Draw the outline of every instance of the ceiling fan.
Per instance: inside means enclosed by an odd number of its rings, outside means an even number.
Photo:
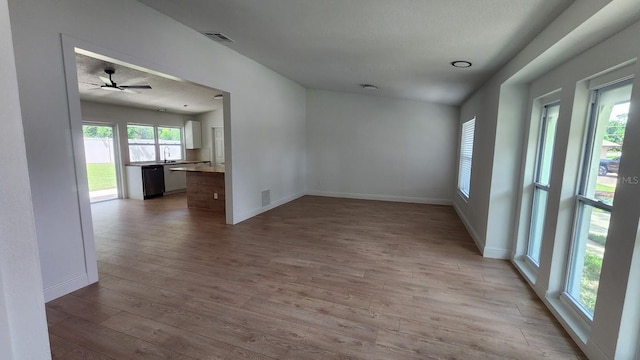
[[[112,91],[119,91],[131,93],[140,93],[132,89],[152,89],[151,85],[119,85],[112,80],[112,75],[115,74],[115,68],[105,68],[105,72],[110,77],[98,76],[104,83],[104,85],[100,86],[100,89]]]

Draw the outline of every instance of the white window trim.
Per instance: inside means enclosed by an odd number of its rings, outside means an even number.
[[[575,256],[578,232],[582,218],[581,217],[581,212],[584,206],[588,206],[606,211],[611,214],[614,205],[607,204],[583,194],[589,178],[588,172],[592,154],[594,150],[593,145],[597,124],[596,113],[593,112],[599,101],[595,96],[595,92],[605,90],[612,87],[616,88],[624,86],[632,81],[632,76],[615,81],[610,81],[607,85],[600,88],[590,89],[591,95],[590,104],[591,108],[588,113],[587,132],[583,141],[581,157],[580,171],[578,175],[579,184],[574,195],[575,201],[573,208],[574,215],[574,219],[572,227],[571,240],[566,266],[563,291],[562,289],[562,294],[573,309],[585,319],[590,326],[593,321],[593,314],[570,293],[571,278],[575,264]]]
[[[128,133],[127,135],[127,146],[128,150],[131,145],[141,145],[154,146],[156,151],[156,157],[153,161],[157,162],[161,162],[161,150],[162,146],[167,144],[160,144],[158,134],[158,128],[166,128],[179,129],[180,131],[181,142],[180,144],[182,148],[182,158],[179,160],[184,160],[186,156],[185,149],[185,134],[184,127],[172,125],[157,125],[153,124],[133,123],[127,123],[126,126],[127,126],[126,131],[128,132],[128,126],[137,126],[152,127],[154,134],[154,144],[140,143],[129,143]],[[131,161],[131,157],[129,154],[129,163],[133,164],[138,163],[144,163],[148,161]]]
[[[458,166],[457,193],[467,202],[471,193],[471,176],[473,161],[473,151],[475,136],[475,125],[476,117],[474,116],[473,118],[462,123],[461,128],[459,154]],[[468,166],[465,166],[467,162],[465,157],[468,157]],[[465,154],[469,154],[469,156],[465,156]]]

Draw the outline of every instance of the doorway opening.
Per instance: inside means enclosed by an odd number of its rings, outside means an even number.
[[[119,198],[121,193],[119,183],[119,168],[117,164],[115,133],[116,135],[115,126],[106,124],[101,124],[83,123],[83,138],[90,199],[91,203],[115,199]]]

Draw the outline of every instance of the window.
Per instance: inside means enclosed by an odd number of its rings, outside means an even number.
[[[130,162],[156,161],[156,152],[154,128],[153,126],[132,125],[128,125],[127,128]]]
[[[542,242],[542,233],[544,225],[544,219],[546,212],[553,152],[553,148],[560,106],[559,104],[546,105],[543,110],[543,114],[538,144],[538,148],[533,186],[533,202],[530,225],[529,241],[527,251],[527,255],[535,264],[539,264],[540,258],[540,250]]]
[[[183,158],[183,154],[182,133],[181,128],[143,125],[128,125],[127,130],[130,162],[160,161],[165,160],[179,160]]]
[[[467,199],[470,195],[470,186],[472,162],[473,148],[475,125],[475,118],[467,121],[462,124],[461,142],[460,151],[458,181],[458,189],[462,195]]]
[[[590,115],[589,130],[584,153],[580,185],[576,200],[576,218],[574,227],[570,261],[566,286],[566,293],[569,297],[588,318],[592,319],[597,297],[602,262],[605,251],[611,211],[613,207],[615,190],[618,179],[617,174],[629,108],[632,86],[631,82],[627,81],[596,90],[593,95],[592,110]]]
[[[161,148],[160,155],[160,160],[178,160],[182,159],[182,150],[183,148],[182,143],[181,128],[158,127],[158,142]]]

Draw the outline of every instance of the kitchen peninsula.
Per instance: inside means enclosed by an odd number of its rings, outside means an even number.
[[[207,166],[196,166],[194,167],[174,167],[170,171],[182,171],[186,172],[186,179],[187,203],[189,208],[205,209],[225,213],[225,180],[224,178],[225,170],[224,166],[217,166],[213,167]]]
[[[186,175],[183,173],[172,173],[170,170],[175,167],[196,166],[208,166],[210,162],[206,161],[172,160],[167,162],[161,161],[131,163],[126,166],[126,177],[128,193],[128,198],[142,200],[173,193],[186,191]]]

